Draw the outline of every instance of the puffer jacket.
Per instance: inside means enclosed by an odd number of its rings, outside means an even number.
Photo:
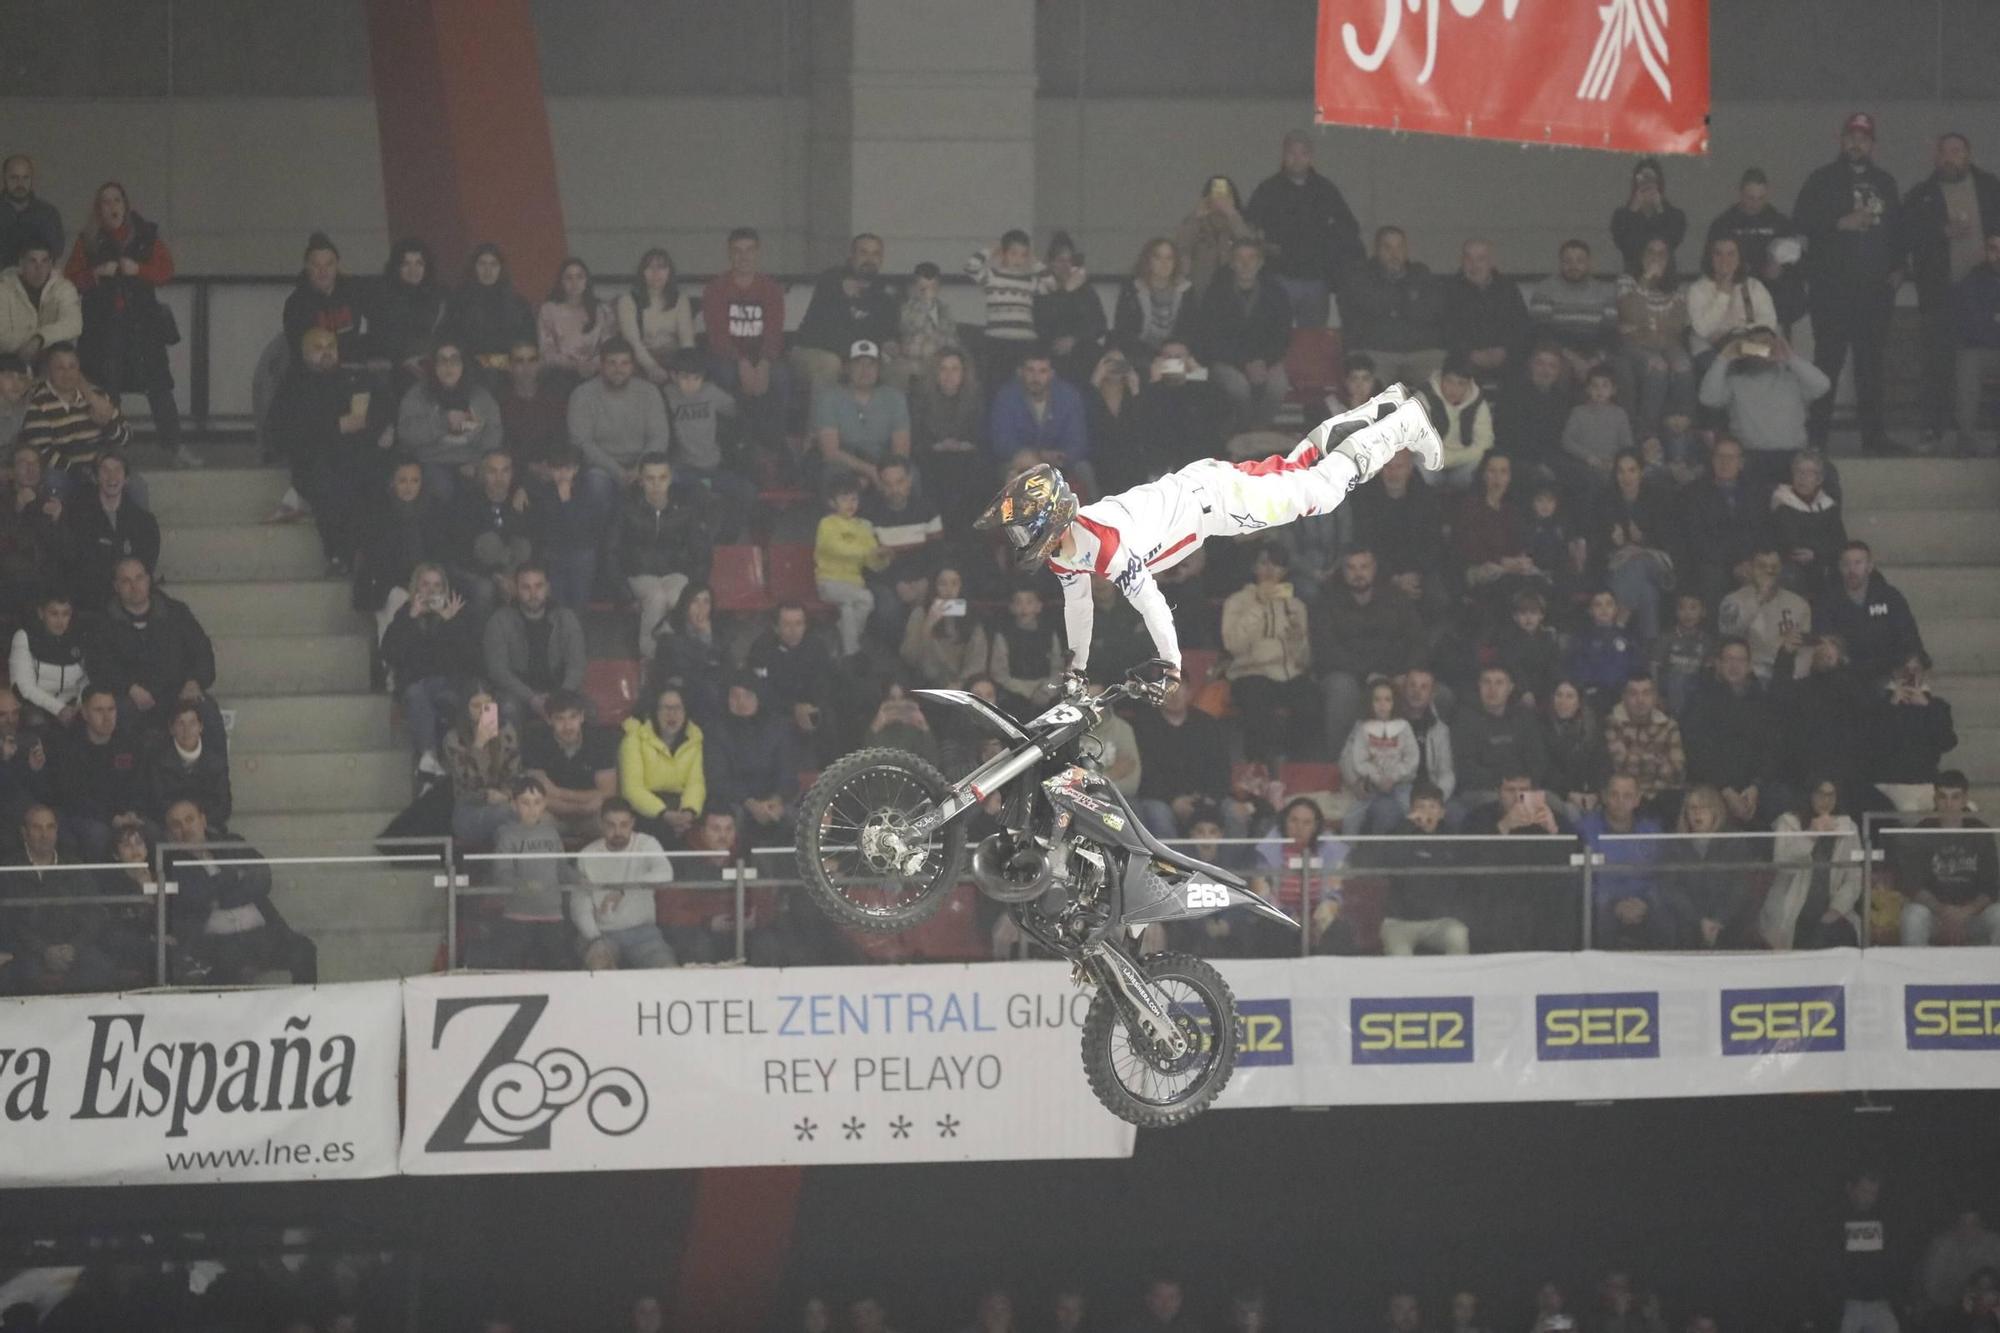
[[[1255,676],[1285,683],[1308,673],[1312,661],[1308,628],[1308,609],[1294,594],[1290,584],[1277,584],[1268,598],[1254,585],[1240,589],[1225,600],[1222,610],[1222,641],[1231,658],[1226,674],[1232,680]]]
[[[660,793],[678,793],[680,809],[700,813],[705,806],[707,793],[704,766],[704,737],[699,725],[687,723],[678,748],[669,748],[652,722],[627,717],[618,754],[619,790],[639,814],[649,819],[657,817],[668,808]]]

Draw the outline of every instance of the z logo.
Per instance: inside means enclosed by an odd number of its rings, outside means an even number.
[[[548,1003],[547,995],[514,995],[441,1000],[435,1009],[432,1050],[439,1049],[445,1030],[458,1015],[484,1007],[510,1007],[513,1011],[424,1146],[429,1153],[540,1150],[550,1147],[550,1125],[565,1109],[580,1102],[590,1123],[600,1132],[613,1137],[630,1133],[643,1122],[649,1109],[646,1088],[632,1071],[612,1066],[593,1073],[580,1055],[564,1048],[552,1048],[529,1060],[521,1059],[522,1049]]]

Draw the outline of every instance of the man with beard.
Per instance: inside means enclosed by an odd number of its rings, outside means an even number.
[[[1933,174],[1913,187],[1903,201],[1903,221],[1911,274],[1917,289],[1923,332],[1925,450],[1939,446],[1952,414],[1957,342],[1952,287],[1985,261],[1984,250],[1989,233],[2000,232],[2000,178],[1973,165],[1969,140],[1965,134],[1951,131],[1937,139]]]
[[[1894,452],[1882,420],[1883,360],[1895,291],[1901,282],[1904,251],[1900,196],[1894,177],[1874,163],[1875,123],[1871,115],[1857,111],[1842,125],[1840,157],[1814,171],[1804,183],[1794,210],[1795,223],[1808,240],[1806,262],[1817,367],[1829,382],[1837,381],[1851,348],[1855,364],[1856,405],[1865,452]],[[1833,404],[1831,394],[1822,394],[1813,405],[1810,428],[1812,445],[1825,447]]]
[[[308,326],[299,337],[300,360],[280,386],[270,412],[270,432],[289,459],[293,489],[306,501],[317,526],[329,574],[346,576],[358,548],[357,511],[365,489],[370,458],[368,441],[382,432],[371,430],[370,404],[377,397],[357,373],[342,369],[338,334],[322,326]]]
[[[63,229],[57,209],[36,194],[34,187],[34,161],[24,153],[7,157],[0,167],[0,228],[0,267],[17,263],[21,252],[31,240],[43,241],[52,254],[63,252]]]
[[[826,270],[817,279],[810,302],[795,335],[789,356],[797,374],[816,389],[837,384],[848,350],[858,341],[873,342],[890,358],[897,356],[898,307],[895,295],[880,275],[884,260],[884,243],[880,237],[865,233],[853,237],[846,263]]]

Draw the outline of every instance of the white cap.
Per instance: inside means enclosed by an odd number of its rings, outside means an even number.
[[[881,354],[878,345],[872,341],[864,339],[855,341],[851,346],[847,356],[849,360],[864,358],[871,358],[880,360]]]

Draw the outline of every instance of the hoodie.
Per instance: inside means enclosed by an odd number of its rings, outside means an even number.
[[[1802,548],[1814,551],[1814,568],[1824,577],[1837,563],[1840,551],[1847,541],[1843,519],[1832,496],[1822,489],[1808,501],[1800,498],[1788,483],[1775,488],[1770,502],[1772,533],[1778,547],[1788,560],[1792,550]]]
[[[1343,782],[1358,792],[1364,780],[1380,791],[1386,791],[1416,778],[1419,761],[1418,743],[1412,725],[1403,718],[1393,717],[1386,720],[1368,718],[1356,723],[1347,739],[1339,758]]]
[[[1814,607],[1813,622],[1821,632],[1841,635],[1857,672],[1871,685],[1882,681],[1899,668],[1911,654],[1923,651],[1923,640],[1905,596],[1887,582],[1879,570],[1872,570],[1861,596],[1857,600],[1839,579],[1833,579]]]

